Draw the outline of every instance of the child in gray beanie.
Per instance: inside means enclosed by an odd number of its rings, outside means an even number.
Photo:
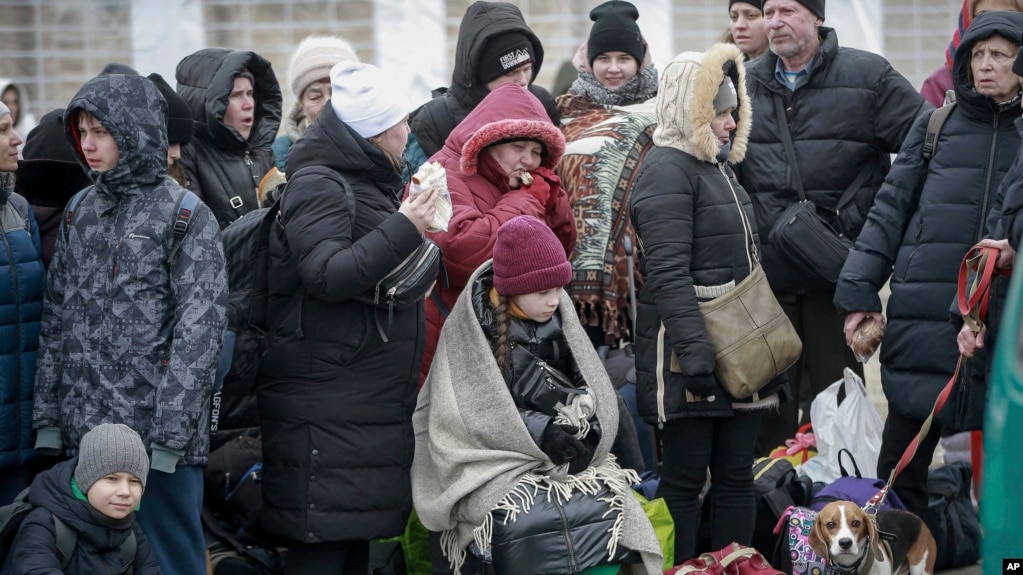
[[[32,507],[19,526],[11,549],[0,571],[2,575],[60,571],[69,575],[120,574],[130,567],[135,575],[158,575],[162,573],[150,546],[135,518],[149,471],[149,459],[141,437],[133,430],[124,424],[100,424],[82,436],[78,456],[39,474],[34,480],[27,496]]]

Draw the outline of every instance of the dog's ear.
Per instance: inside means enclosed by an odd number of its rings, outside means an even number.
[[[817,516],[808,538],[808,543],[817,555],[819,557],[826,559],[830,556],[829,544],[830,538],[826,529],[827,518],[832,514],[825,514],[823,509]]]

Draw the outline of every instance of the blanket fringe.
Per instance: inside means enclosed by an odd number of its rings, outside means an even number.
[[[632,486],[641,480],[635,470],[620,468],[613,454],[608,454],[603,463],[561,480],[554,479],[547,475],[528,473],[522,477],[516,487],[497,503],[491,511],[486,514],[482,523],[473,530],[473,540],[479,550],[485,554],[490,552],[493,534],[494,511],[505,511],[504,524],[517,521],[521,514],[528,514],[543,489],[548,500],[560,506],[565,504],[577,493],[595,495],[606,485],[611,495],[597,499],[610,507],[603,517],[615,513],[615,520],[608,532],[610,536],[607,546],[608,557],[613,560],[617,554],[624,524],[624,509],[626,498],[631,496]],[[453,570],[457,573],[465,561],[467,550],[459,546],[454,530],[446,530],[441,537],[441,547]]]

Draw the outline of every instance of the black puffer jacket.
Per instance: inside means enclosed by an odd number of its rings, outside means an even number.
[[[776,293],[801,293],[830,287],[814,284],[769,243],[768,234],[783,211],[798,200],[793,171],[781,136],[783,128],[775,111],[775,95],[791,106],[789,122],[798,163],[799,172],[807,198],[814,202],[822,216],[851,238],[857,237],[889,168],[889,155],[898,152],[915,118],[929,105],[905,78],[880,56],[851,48],[840,48],[835,30],[821,27],[821,46],[814,58],[808,81],[793,93],[774,78],[779,58],[769,51],[749,64],[748,87],[755,113],[748,153],[738,168],[739,179],[751,197],[762,236],[765,271]],[[835,209],[839,199],[863,169],[869,172],[859,190],[836,218]]]
[[[142,530],[134,520],[134,515],[122,520],[107,518],[91,508],[87,501],[77,498],[72,491],[71,481],[78,459],[74,458],[60,463],[37,476],[32,484],[29,499],[35,508],[23,519],[12,547],[12,552],[2,571],[3,575],[17,575],[63,573],[70,575],[118,575],[122,573],[120,547],[133,531],[136,538],[137,550],[132,566],[134,575],[158,575],[162,573],[151,548]],[[77,534],[74,550],[66,569],[61,570],[61,560],[57,550],[54,517],[58,518]]]
[[[269,322],[274,341],[261,366],[258,383],[264,451],[263,508],[262,523],[273,533],[306,543],[373,539],[401,534],[412,506],[410,476],[414,444],[411,420],[416,401],[416,382],[425,336],[425,316],[422,303],[395,312],[386,344],[377,330],[387,328],[388,312],[352,299],[366,293],[424,241],[410,220],[397,212],[403,183],[383,153],[342,123],[327,105],[288,155],[287,170],[292,175],[305,166],[325,166],[340,173],[352,186],[358,211],[352,222],[344,191],[323,175],[293,175],[283,197],[281,212],[285,228],[271,239],[270,299]]]
[[[490,38],[510,32],[517,32],[527,37],[532,44],[533,56],[532,69],[534,82],[542,66],[544,54],[543,47],[538,37],[526,24],[519,8],[511,3],[478,0],[469,6],[459,28],[452,82],[444,95],[432,99],[417,110],[409,120],[412,132],[428,159],[441,149],[452,129],[462,121],[483,99],[490,91],[478,81],[477,68],[483,49]],[[559,125],[560,119],[553,97],[546,89],[531,84],[528,89],[543,105],[555,126]]]
[[[740,88],[744,81],[741,52],[733,46],[718,45],[703,55],[689,52],[674,59],[662,73],[662,88],[669,79],[675,93],[659,93],[657,108],[658,127],[654,134],[655,147],[645,157],[631,197],[629,213],[641,246],[640,266],[645,279],[639,295],[636,353],[638,410],[652,424],[690,415],[716,416],[732,414],[734,401],[716,379],[714,351],[698,303],[724,294],[728,285],[741,282],[751,271],[750,237],[759,242],[749,198],[728,167],[717,159],[720,145],[709,124],[714,115],[712,99],[723,79],[722,65],[729,60],[736,62]],[[746,91],[739,88],[738,122],[728,160],[740,162],[745,151],[752,113]],[[781,379],[762,388],[756,400],[780,391],[787,396],[787,388]],[[697,400],[690,389],[712,388],[714,401]],[[677,363],[669,359],[672,352],[679,358]]]
[[[257,188],[262,177],[274,164],[272,144],[280,125],[282,110],[282,97],[279,84],[269,61],[253,52],[216,48],[198,50],[180,61],[176,69],[177,92],[189,104],[195,123],[195,132],[192,141],[182,148],[181,162],[188,177],[187,188],[193,191],[211,208],[222,227],[258,207]],[[254,124],[248,139],[244,140],[237,131],[223,122],[234,80],[244,70],[254,76]]]
[[[878,293],[889,277],[891,293],[887,306],[887,327],[881,351],[882,383],[891,409],[920,421],[927,417],[938,394],[953,373],[958,356],[955,327],[949,323],[949,305],[955,297],[959,263],[968,249],[985,235],[985,220],[995,205],[996,191],[1014,160],[1022,139],[1013,123],[1020,115],[1019,96],[1003,106],[973,91],[968,79],[971,50],[975,44],[996,34],[1017,43],[1023,34],[1023,14],[998,11],[975,19],[956,52],[953,80],[958,103],[941,130],[935,155],[928,164],[922,158],[922,148],[930,113],[923,113],[915,123],[875,203],[840,276],[834,300],[839,313],[882,310]],[[967,362],[962,378],[983,385],[984,359]]]

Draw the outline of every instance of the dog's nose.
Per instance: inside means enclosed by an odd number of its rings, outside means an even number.
[[[853,542],[851,538],[843,538],[838,541],[839,547],[843,550],[849,550],[851,547]]]

